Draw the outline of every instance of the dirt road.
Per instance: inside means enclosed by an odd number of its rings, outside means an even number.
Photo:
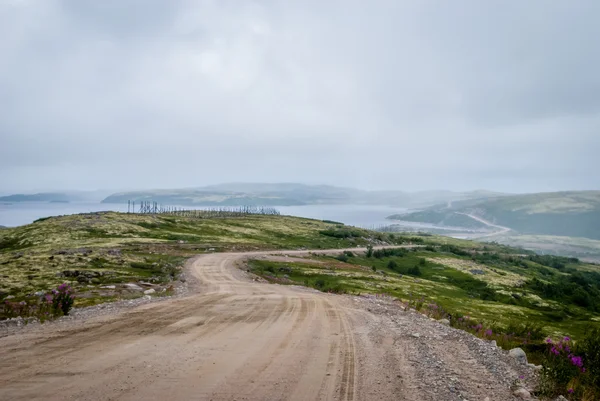
[[[498,231],[496,231],[482,235],[478,235],[473,237],[474,238],[480,238],[498,235],[507,233],[507,232],[511,231],[511,228],[497,225],[490,222],[480,217],[474,215],[472,214],[455,212],[458,214],[461,214],[469,217],[490,227],[498,229]]]
[[[148,304],[110,316],[101,316],[81,322],[68,322],[39,326],[0,339],[0,400],[365,400],[462,400],[461,394],[491,395],[491,400],[513,399],[505,382],[486,367],[478,349],[473,349],[460,333],[427,319],[405,313],[401,316],[374,312],[376,308],[388,307],[377,301],[371,305],[356,297],[328,295],[308,289],[253,282],[247,274],[235,266],[246,255],[238,254],[209,254],[194,258],[189,267],[194,276],[193,295]],[[499,375],[518,375],[517,371],[503,363],[498,370]],[[419,340],[413,334],[416,329],[422,333]],[[438,344],[429,345],[437,338]]]

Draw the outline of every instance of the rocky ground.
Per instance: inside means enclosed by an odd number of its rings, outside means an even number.
[[[361,296],[352,298],[353,306],[376,316],[375,320],[367,314],[359,327],[364,326],[370,341],[382,344],[393,341],[393,345],[403,353],[405,362],[412,370],[408,378],[383,378],[387,380],[403,380],[405,385],[411,387],[422,400],[484,400],[535,399],[530,395],[536,384],[538,370],[524,359],[511,356],[509,352],[498,347],[493,342],[480,339],[470,334],[429,318],[411,309],[407,311],[395,300],[387,297]]]

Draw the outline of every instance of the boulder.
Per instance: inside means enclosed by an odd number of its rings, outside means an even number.
[[[143,288],[137,285],[138,284],[131,283],[128,283],[124,284],[124,287],[131,290],[139,291],[143,291]]]
[[[521,399],[531,399],[531,395],[528,390],[524,389],[525,388],[522,388],[515,390],[513,393],[514,396]]]
[[[509,351],[509,355],[513,358],[515,359],[522,364],[527,364],[527,357],[524,351],[520,348],[514,348]]]

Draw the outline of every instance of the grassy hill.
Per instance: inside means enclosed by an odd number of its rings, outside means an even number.
[[[419,221],[436,224],[440,224],[457,218],[456,212],[476,215],[495,224],[508,227],[522,234],[579,237],[595,239],[600,239],[600,191],[572,191],[570,192],[542,193],[498,197],[481,200],[472,200],[453,202],[450,207],[446,205],[435,206],[420,212],[401,216],[392,216],[395,218],[410,221]]]
[[[383,244],[418,244],[413,250],[375,251],[371,257],[357,255],[326,259],[325,264],[294,266],[283,263],[254,266],[263,272],[285,280],[335,291],[388,294],[402,299],[419,298],[436,303],[450,312],[465,314],[506,325],[513,321],[527,319],[553,332],[582,333],[587,325],[600,321],[600,267],[571,258],[540,256],[518,248],[461,240],[445,237],[379,233],[345,226],[338,223],[284,216],[232,215],[217,217],[208,214],[200,218],[171,215],[144,215],[108,212],[46,218],[25,226],[0,230],[0,298],[30,299],[38,291],[45,292],[66,281],[74,285],[79,306],[136,295],[122,289],[124,283],[150,282],[164,287],[179,274],[184,261],[191,256],[207,252],[271,249],[328,249]]]
[[[390,249],[372,252],[371,256],[360,253],[347,252],[335,257],[318,256],[301,261],[295,260],[287,262],[262,260],[251,261],[250,265],[254,272],[270,281],[282,284],[302,284],[328,292],[358,294],[386,294],[414,306],[418,305],[432,313],[443,313],[456,319],[461,316],[468,316],[476,322],[483,322],[494,332],[518,332],[520,327],[522,336],[534,331],[555,336],[567,335],[582,336],[590,326],[600,326],[600,266],[579,261],[574,258],[542,256],[515,248],[431,236],[423,238],[425,246],[408,249]]]
[[[214,185],[205,187],[188,189],[156,190],[126,192],[113,194],[104,199],[103,203],[125,203],[129,200],[138,201],[155,201],[170,205],[211,206],[260,205],[269,206],[280,206],[322,204],[361,204],[384,205],[402,207],[423,207],[441,203],[475,198],[480,199],[501,194],[484,191],[461,192],[441,191],[427,191],[411,193],[400,191],[367,191],[355,189],[323,185],[309,185],[290,183],[277,183],[273,184],[255,183],[234,183]]]
[[[483,223],[464,215],[453,212],[449,212],[441,210],[425,210],[427,211],[422,211],[405,214],[398,214],[389,216],[388,219],[412,222],[421,222],[439,225],[449,227],[461,227],[471,229],[485,229],[489,227]]]
[[[384,236],[380,234],[320,221],[293,217],[253,215],[213,217],[207,214],[204,218],[184,217],[172,215],[146,215],[107,212],[65,216],[42,219],[28,225],[0,230],[0,298],[10,295],[20,297],[39,291],[46,291],[64,281],[66,277],[81,277],[79,291],[97,291],[101,285],[151,279],[158,282],[167,282],[175,276],[184,259],[199,253],[212,251],[235,250],[318,248],[331,248],[364,245]]]

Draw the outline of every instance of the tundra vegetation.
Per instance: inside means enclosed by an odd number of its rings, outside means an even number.
[[[598,359],[598,342],[593,338],[600,324],[600,266],[573,258],[539,255],[533,252],[494,243],[480,243],[430,235],[379,233],[347,226],[334,222],[283,216],[247,215],[220,217],[208,214],[204,218],[162,214],[129,214],[106,212],[46,218],[25,226],[0,230],[0,319],[25,314],[45,319],[67,314],[69,308],[143,295],[124,284],[149,283],[166,288],[180,273],[185,260],[194,255],[208,252],[295,249],[367,248],[367,252],[347,251],[331,256],[319,255],[288,261],[250,260],[250,270],[273,283],[306,285],[325,292],[353,294],[375,294],[396,297],[399,308],[413,308],[436,319],[447,319],[451,325],[507,348],[521,346],[528,352],[530,361],[543,364],[541,394],[569,394],[572,399],[582,399],[598,392],[598,370],[589,365]],[[69,298],[56,293],[68,289]],[[403,244],[411,247],[391,248]],[[23,303],[29,306],[19,311]]]
[[[208,211],[204,218],[196,213],[191,217],[168,214],[130,214],[107,212],[45,218],[28,225],[0,230],[0,299],[12,302],[31,301],[63,283],[69,283],[77,294],[75,307],[142,295],[123,284],[143,282],[166,287],[181,272],[184,261],[194,255],[206,252],[235,251],[273,249],[332,248],[364,246],[373,242],[392,243],[377,240],[385,235],[338,224],[300,218],[280,216],[231,214],[222,217]]]
[[[397,299],[399,308],[413,308],[437,320],[446,319],[453,327],[467,331],[483,339],[493,340],[505,350],[521,346],[528,354],[530,362],[543,365],[539,395],[551,396],[563,394],[573,399],[596,399],[599,394],[598,369],[589,365],[598,363],[600,352],[598,336],[600,325],[600,266],[571,258],[544,255],[496,244],[484,244],[430,236],[420,238],[423,246],[411,248],[369,249],[365,252],[355,253],[344,252],[334,256],[313,255],[309,258],[287,262],[256,259],[249,262],[250,270],[271,282],[282,284],[300,284],[326,292],[341,294],[369,294],[390,296]]]

